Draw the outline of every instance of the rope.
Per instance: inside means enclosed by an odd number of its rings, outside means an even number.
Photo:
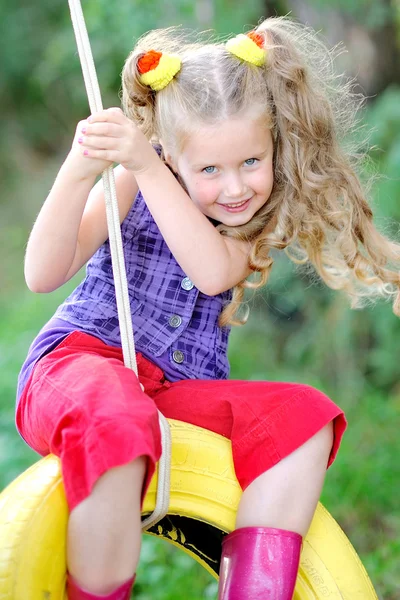
[[[105,200],[107,221],[115,286],[117,308],[120,327],[121,341],[125,366],[131,369],[138,375],[127,281],[117,200],[113,168],[111,166],[102,173]],[[80,60],[91,113],[103,110],[101,95],[91,49],[80,0],[68,0]],[[158,465],[158,477],[156,505],[152,514],[142,521],[142,529],[146,530],[163,518],[168,513],[170,488],[171,434],[168,422],[164,416],[158,412],[163,452]]]

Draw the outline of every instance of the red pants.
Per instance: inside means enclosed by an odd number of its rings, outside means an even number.
[[[28,444],[41,455],[52,453],[60,457],[67,500],[70,510],[88,496],[96,480],[110,468],[127,463],[142,455],[148,456],[148,466],[144,492],[148,486],[161,452],[157,408],[167,417],[198,425],[231,439],[235,473],[243,490],[257,477],[307,441],[330,421],[334,420],[334,441],[328,465],[332,463],[337,453],[346,424],[343,412],[323,393],[307,385],[291,383],[221,380],[185,380],[173,383],[166,381],[161,370],[141,355],[137,355],[139,381],[134,372],[124,366],[121,349],[106,345],[95,337],[75,331],[50,353],[38,362],[23,392],[17,412],[17,427]],[[139,380],[144,385],[144,392],[140,389]]]

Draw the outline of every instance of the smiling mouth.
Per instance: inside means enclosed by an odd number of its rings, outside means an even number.
[[[247,202],[248,202],[248,199],[237,203],[232,204],[234,203],[225,204],[223,205],[232,208],[236,208],[241,206]]]
[[[252,198],[248,198],[248,199],[235,203],[223,204],[219,204],[225,209],[231,211],[239,211],[242,209],[246,208],[251,199]]]

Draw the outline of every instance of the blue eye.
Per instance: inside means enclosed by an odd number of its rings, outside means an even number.
[[[250,158],[245,161],[245,165],[252,166],[258,162],[258,159],[252,158]]]
[[[208,166],[203,169],[203,172],[210,174],[214,173],[214,171],[215,167],[213,166]]]

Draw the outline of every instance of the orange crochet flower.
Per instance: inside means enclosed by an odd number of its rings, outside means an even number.
[[[137,65],[138,72],[140,73],[139,81],[144,85],[148,86],[153,90],[157,92],[165,88],[172,80],[179,71],[181,67],[181,60],[179,56],[162,53],[154,50],[149,50],[138,60]]]
[[[246,35],[251,39],[262,49],[264,48],[264,40],[262,35],[253,30],[253,31],[248,32]]]
[[[142,74],[149,72],[157,67],[161,59],[162,53],[154,50],[150,50],[144,55],[140,58],[137,64],[138,69],[141,75]]]

